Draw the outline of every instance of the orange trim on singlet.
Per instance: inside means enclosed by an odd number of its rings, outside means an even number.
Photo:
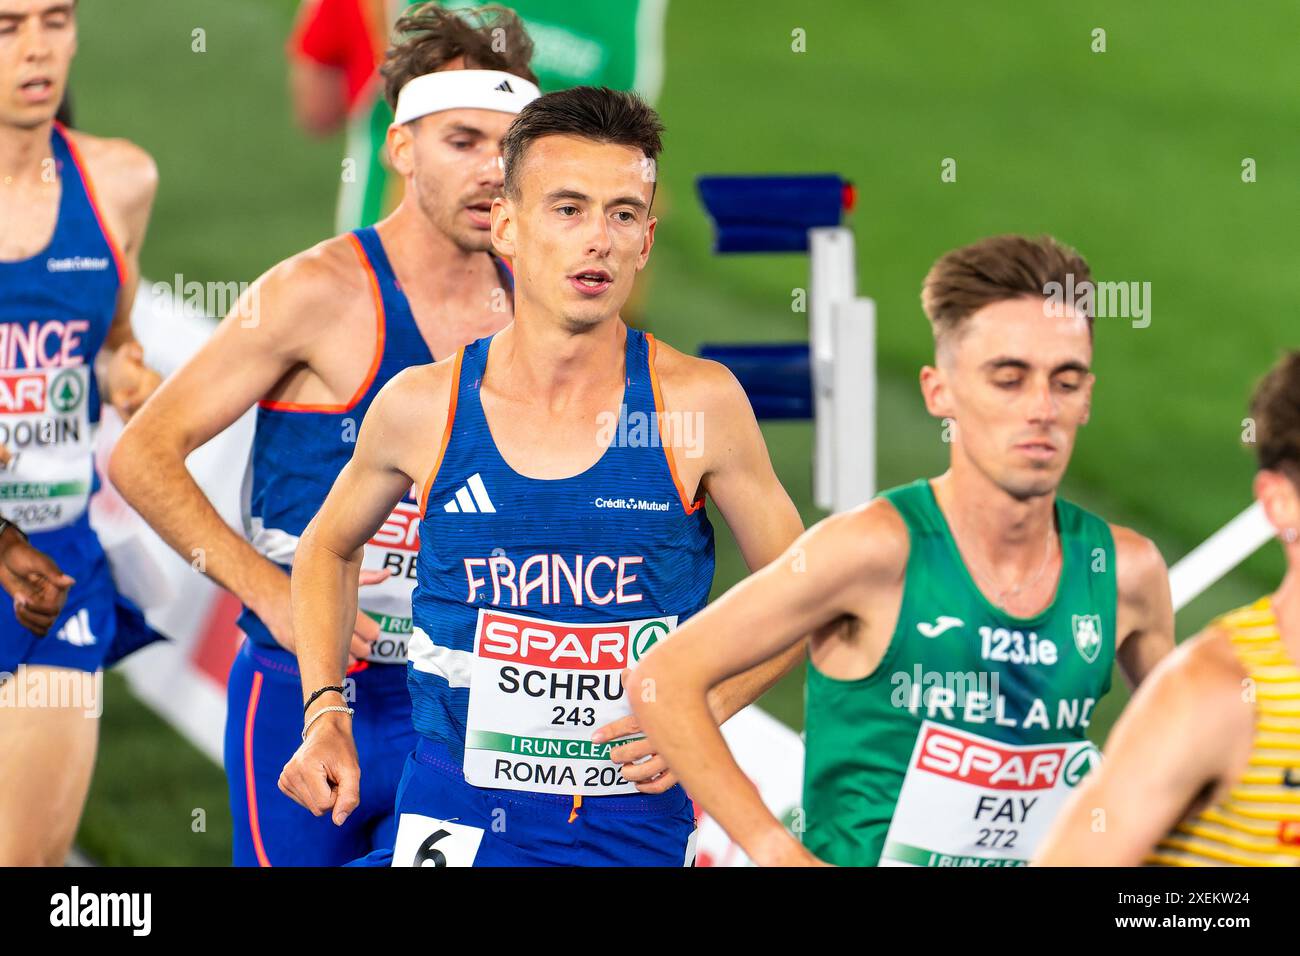
[[[120,285],[125,287],[127,274],[123,253],[108,227],[85,163],[78,148],[74,142],[71,133],[62,123],[55,121],[54,126],[61,134],[79,174],[98,225],[109,247],[113,257]]]
[[[578,812],[582,805],[583,799],[582,795],[573,795],[573,804],[570,815],[567,822],[571,825],[578,817]]]
[[[446,422],[437,458],[421,492],[419,513],[422,520],[425,515],[428,497],[449,445],[456,413],[462,360],[464,348],[457,351],[453,367],[450,400]]]
[[[254,672],[246,714],[244,738],[244,764],[246,795],[249,817],[249,825],[256,856],[261,867],[272,866],[266,853],[260,832],[256,795],[256,786],[253,757],[253,735],[255,718],[263,677],[260,672]]]
[[[665,409],[655,364],[657,345],[654,335],[647,332],[646,337],[649,342],[649,356],[648,363],[653,395],[656,408],[656,425],[670,474],[686,513],[691,515],[703,505],[704,497],[702,493],[693,503],[688,500],[676,468],[674,456],[669,442],[664,439],[660,415]]]
[[[382,362],[386,337],[386,314],[377,275],[357,237],[348,233],[348,239],[356,252],[363,268],[367,274],[374,304],[376,320],[376,348],[368,373],[358,388],[346,403],[335,405],[285,402],[262,400],[257,403],[259,407],[269,410],[289,412],[308,412],[337,414],[346,412],[355,407],[372,385]]]

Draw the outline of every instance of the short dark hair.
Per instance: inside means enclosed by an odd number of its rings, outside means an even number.
[[[988,305],[1027,296],[1047,297],[1049,284],[1058,283],[1063,287],[1076,288],[1091,280],[1090,267],[1084,258],[1073,249],[1046,235],[1031,239],[1020,235],[1002,235],[987,238],[949,252],[936,261],[923,281],[922,302],[937,344],[973,314]],[[1092,330],[1092,317],[1090,313],[1087,318],[1090,335]],[[1073,275],[1073,283],[1066,282],[1069,275]]]
[[[1294,480],[1300,479],[1300,351],[1293,350],[1286,353],[1258,383],[1251,399],[1250,413],[1255,425],[1255,451],[1259,468],[1283,471]]]
[[[613,90],[607,87],[579,86],[545,95],[526,105],[515,118],[501,142],[504,170],[504,192],[511,197],[518,197],[518,172],[530,144],[540,138],[552,135],[573,135],[598,142],[636,147],[653,165],[661,152],[664,127],[658,113],[634,93]]]
[[[537,78],[530,66],[534,45],[517,13],[497,4],[471,9],[447,10],[432,1],[412,7],[400,18],[394,28],[395,43],[388,51],[380,71],[385,83],[385,94],[388,104],[395,109],[401,89],[413,78],[438,71],[457,58],[464,57],[467,68],[504,71],[537,84]]]

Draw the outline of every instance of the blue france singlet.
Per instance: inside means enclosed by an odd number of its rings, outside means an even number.
[[[462,763],[467,782],[480,787],[580,795],[636,793],[607,756],[611,745],[591,745],[592,731],[629,712],[620,677],[649,647],[706,605],[714,570],[714,534],[701,498],[687,502],[661,434],[653,336],[628,328],[625,347],[625,390],[618,421],[606,421],[610,444],[598,462],[574,478],[549,480],[522,477],[506,463],[493,440],[479,396],[492,338],[480,339],[459,353],[444,453],[424,492],[408,677],[416,731],[445,746],[452,759]]]
[[[370,277],[377,324],[370,374],[347,403],[333,406],[264,401],[258,404],[253,444],[243,488],[245,531],[254,548],[289,572],[300,535],[320,508],[338,475],[351,458],[362,421],[379,390],[404,368],[434,361],[375,229],[371,227],[352,232],[348,238]],[[387,580],[360,588],[359,608],[379,623],[381,633],[368,660],[380,663],[404,663],[411,622],[410,601],[416,573],[418,509],[413,488],[364,549],[363,569],[390,569]],[[245,606],[238,623],[254,644],[273,650],[280,646],[257,616]],[[496,262],[505,287],[511,288],[509,273]]]
[[[81,584],[103,568],[103,552],[89,523],[87,505],[99,482],[93,466],[93,440],[100,417],[100,400],[93,364],[112,324],[124,273],[123,261],[104,224],[78,153],[66,129],[55,123],[51,136],[52,157],[62,186],[54,235],[45,249],[26,260],[0,263],[0,442],[14,455],[8,467],[0,469],[0,513],[28,533],[34,546],[48,554]]]

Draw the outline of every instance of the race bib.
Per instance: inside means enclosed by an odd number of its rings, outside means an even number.
[[[479,609],[476,627],[463,767],[466,780],[476,786],[547,793],[589,796],[637,793],[635,785],[625,780],[608,755],[613,748],[636,737],[593,745],[594,730],[631,713],[621,681],[621,671],[632,665],[677,624],[676,616],[597,624],[568,624],[520,616],[493,609]]]
[[[1020,866],[1028,863],[1068,796],[1100,759],[1100,752],[1088,741],[1028,746],[1010,745],[929,721],[922,722],[881,855],[880,865],[949,866]]]
[[[412,813],[401,813],[399,820],[392,860],[392,867],[469,867],[473,865],[484,835],[483,829]]]
[[[72,524],[85,512],[93,482],[93,432],[88,410],[91,367],[85,365],[0,372],[0,443],[8,450],[11,460],[0,468],[0,513],[27,533],[49,531]]]
[[[418,527],[420,518],[418,505],[406,500],[399,503],[370,541],[364,546],[362,570],[388,570],[389,577],[378,583],[360,587],[358,594],[359,609],[379,624],[380,633],[367,660],[372,663],[405,664],[408,658],[408,643],[412,628],[412,596],[415,585],[419,547]]]

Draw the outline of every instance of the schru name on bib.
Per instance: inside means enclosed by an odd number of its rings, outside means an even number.
[[[465,744],[464,772],[467,782],[482,787],[586,796],[636,793],[609,756],[612,749],[636,737],[597,744],[591,742],[593,731],[631,713],[620,675],[676,626],[677,616],[582,624],[549,621],[481,608],[477,618]]]

